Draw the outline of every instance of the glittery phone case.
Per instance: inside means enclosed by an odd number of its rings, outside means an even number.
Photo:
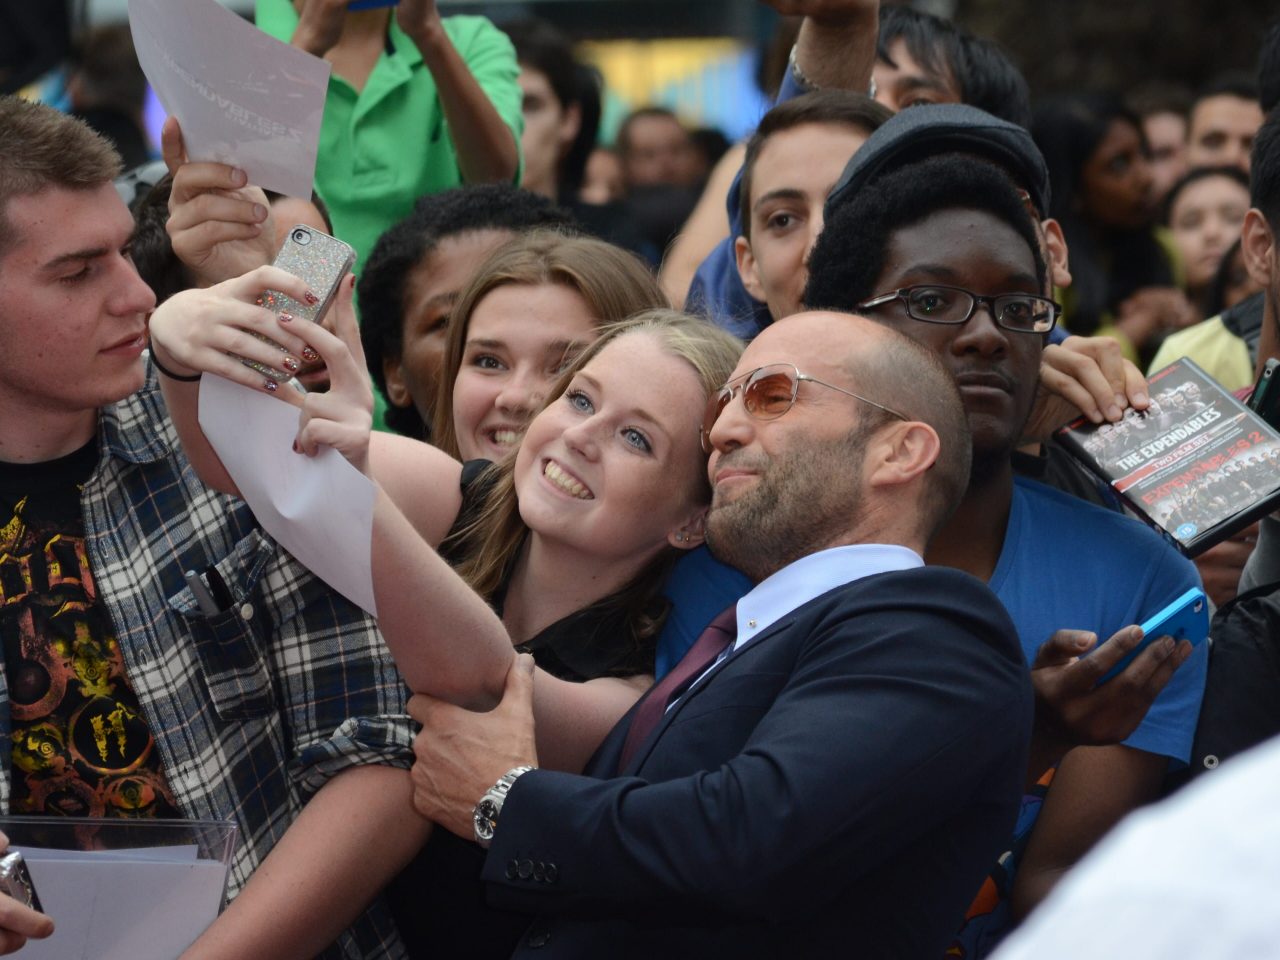
[[[287,312],[295,318],[319,322],[330,306],[342,279],[354,263],[355,252],[351,246],[320,231],[298,224],[292,228],[274,262],[275,266],[303,279],[320,300],[314,305],[300,302],[277,291],[268,290],[255,301],[275,313]],[[239,358],[242,363],[267,377],[279,382],[289,381],[292,374],[253,360]],[[288,353],[283,346],[263,335],[254,333],[255,337],[276,347],[283,354]]]
[[[13,851],[0,858],[0,892],[37,911],[42,911],[42,906],[29,871],[21,852]]]

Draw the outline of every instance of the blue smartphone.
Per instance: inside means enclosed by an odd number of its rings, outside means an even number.
[[[399,0],[352,0],[347,5],[349,11],[358,11],[398,5]]]
[[[1101,677],[1097,684],[1105,683],[1123,671],[1150,642],[1165,636],[1171,636],[1176,640],[1189,639],[1195,644],[1207,636],[1209,617],[1209,606],[1205,594],[1198,588],[1191,588],[1141,625],[1143,637],[1138,646]]]

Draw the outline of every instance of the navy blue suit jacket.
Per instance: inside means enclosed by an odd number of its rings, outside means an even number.
[[[732,654],[671,709],[621,773],[616,768],[630,715],[608,735],[584,776],[536,770],[518,779],[506,801],[484,871],[491,904],[537,914],[516,956],[609,957],[940,957],[980,884],[1011,836],[1021,797],[1032,718],[1032,695],[1026,666],[1013,625],[988,587],[968,575],[940,567],[869,576],[811,600]]]

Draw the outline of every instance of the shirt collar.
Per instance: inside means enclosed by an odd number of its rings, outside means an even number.
[[[148,361],[144,386],[136,393],[122,400],[100,408],[99,433],[103,449],[114,457],[133,464],[156,462],[170,455],[173,445],[168,435],[169,415],[156,379],[157,374]]]
[[[762,581],[738,602],[736,615],[738,629],[735,647],[747,642],[805,603],[837,587],[874,574],[918,568],[925,564],[920,555],[905,546],[882,544],[855,544],[826,549],[799,559]]]

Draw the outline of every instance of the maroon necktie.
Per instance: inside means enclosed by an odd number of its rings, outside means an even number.
[[[619,771],[625,769],[636,750],[661,720],[669,704],[709,668],[736,637],[736,604],[720,614],[711,622],[677,665],[648,692],[634,714],[622,751],[618,767]]]

